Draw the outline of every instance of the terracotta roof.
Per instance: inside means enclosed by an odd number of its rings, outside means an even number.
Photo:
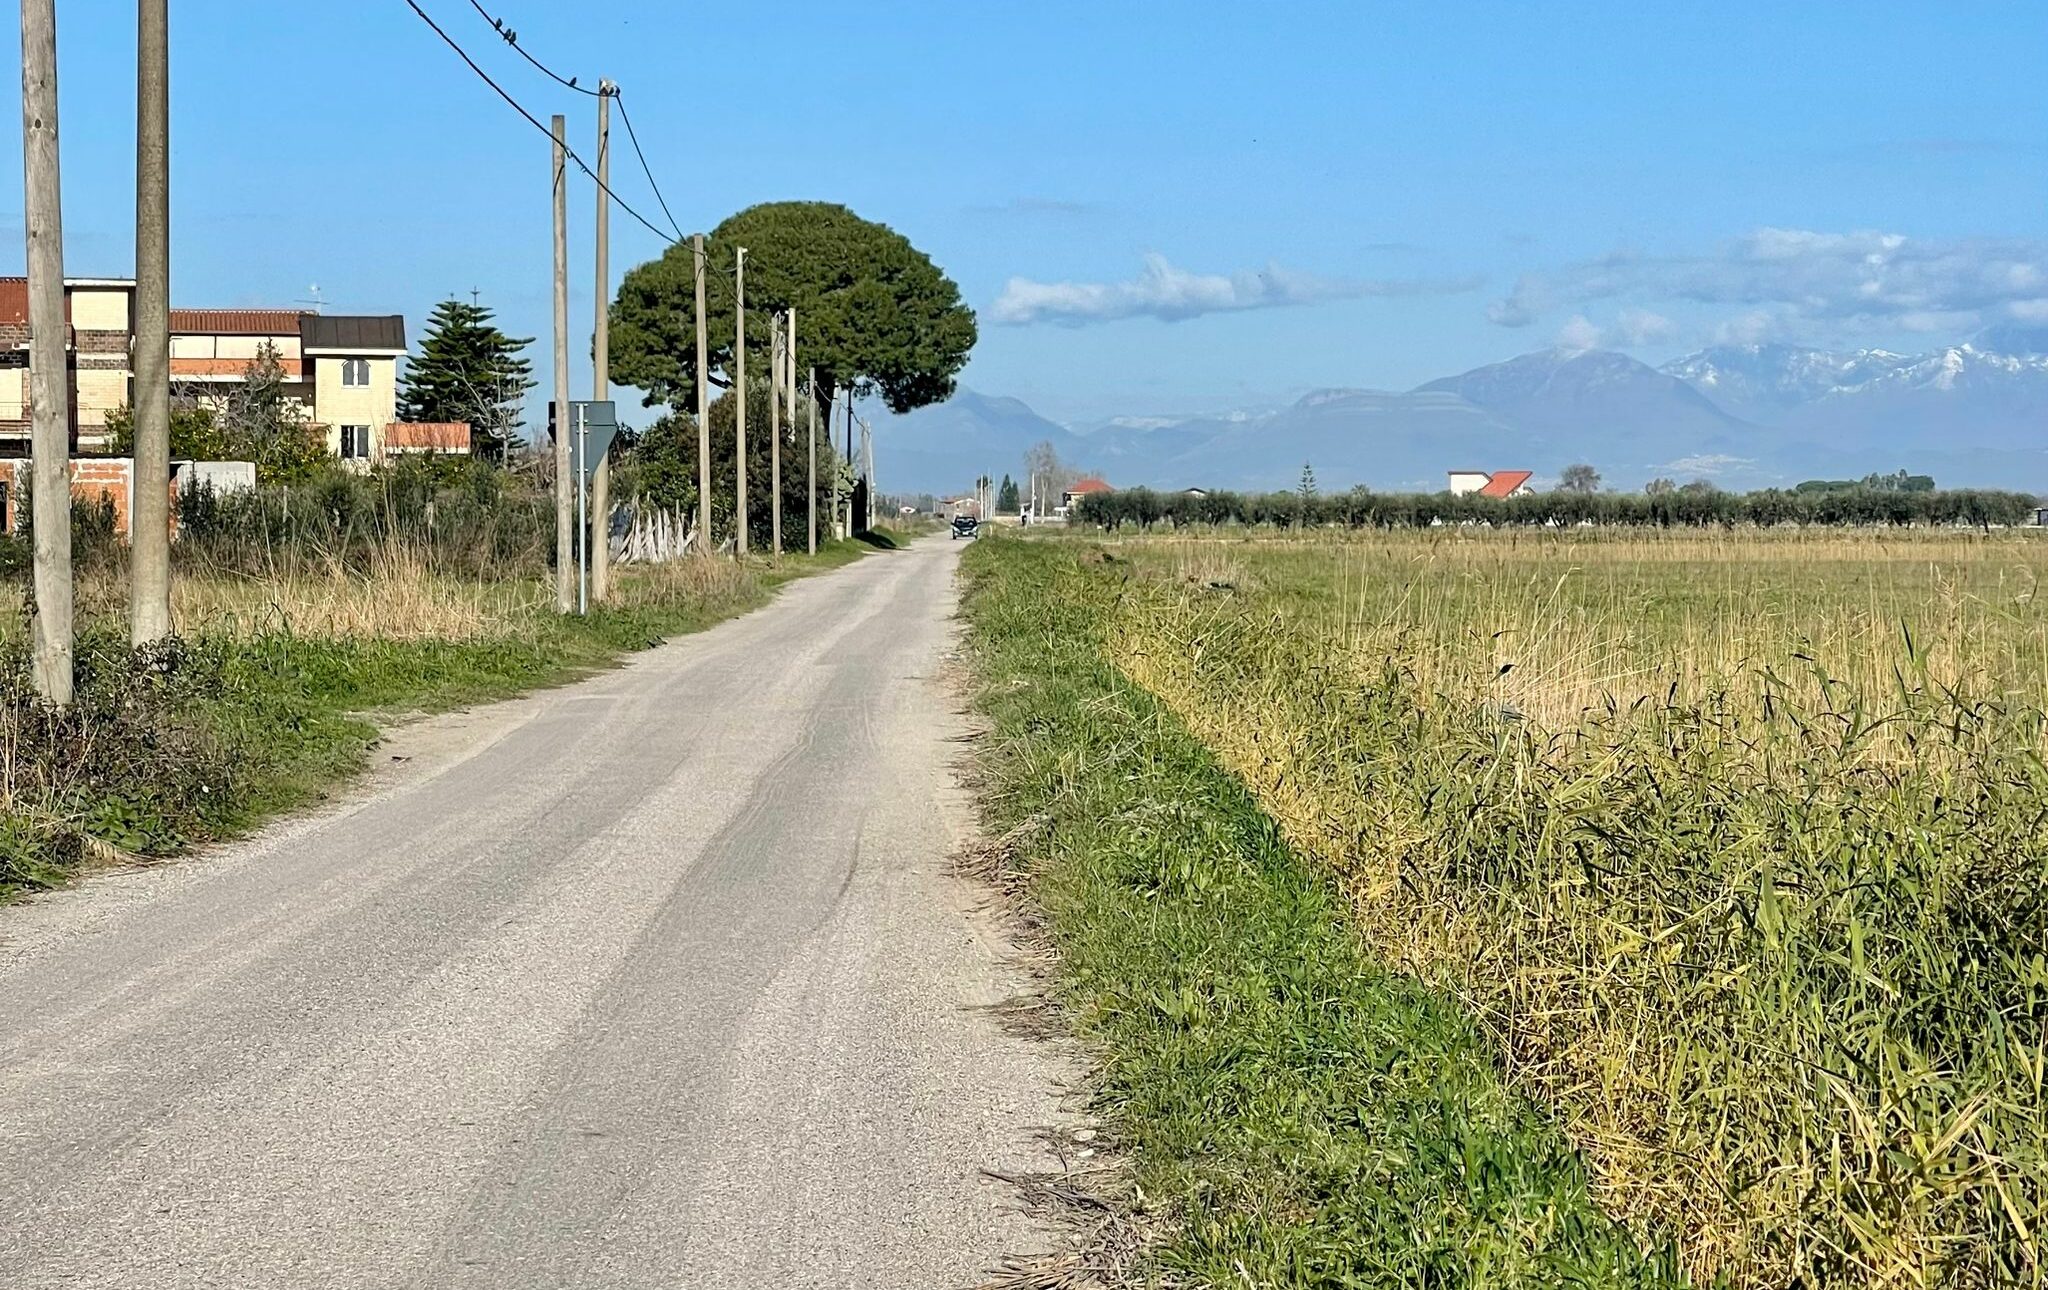
[[[455,452],[468,452],[471,448],[471,426],[465,422],[431,423],[395,422],[385,426],[384,444],[387,450],[405,450]]]
[[[289,335],[299,331],[302,314],[298,310],[280,309],[193,309],[173,308],[169,312],[169,330],[175,334],[203,334],[273,336]]]
[[[1070,495],[1078,495],[1087,493],[1113,491],[1113,487],[1099,477],[1086,477],[1068,486],[1064,491]]]
[[[1478,491],[1480,495],[1495,498],[1505,498],[1510,496],[1526,484],[1534,472],[1523,470],[1511,470],[1493,473],[1486,484]]]

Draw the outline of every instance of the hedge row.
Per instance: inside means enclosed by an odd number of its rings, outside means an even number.
[[[2037,502],[2033,495],[2007,491],[1966,489],[1914,492],[1861,488],[1802,493],[1774,488],[1745,493],[1685,489],[1656,494],[1546,492],[1504,499],[1446,493],[1378,493],[1362,488],[1328,495],[1305,495],[1300,492],[1183,494],[1138,488],[1084,496],[1073,516],[1077,522],[1113,528],[1121,526],[1250,524],[1367,527],[1426,527],[1434,524],[1573,525],[1584,523],[1667,527],[1741,524],[2010,526],[2033,523]]]

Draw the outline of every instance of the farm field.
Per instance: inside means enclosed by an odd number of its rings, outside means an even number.
[[[1030,572],[1049,599],[1089,608],[1083,633],[1103,660],[1242,785],[1297,859],[1336,892],[1363,970],[1414,981],[1464,1019],[1511,1093],[1526,1099],[1576,1153],[1600,1210],[1625,1224],[1637,1246],[1696,1285],[2033,1285],[2048,1194],[2048,871],[2048,771],[2043,765],[2048,623],[2037,597],[2048,548],[2032,534],[1875,531],[1437,532],[998,542],[972,556],[993,584]],[[1541,1223],[1525,1228],[1530,1284],[1625,1284],[1566,1259]]]

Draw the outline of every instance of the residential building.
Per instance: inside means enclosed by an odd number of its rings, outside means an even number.
[[[1493,498],[1505,498],[1529,494],[1528,481],[1532,478],[1533,472],[1522,470],[1491,472],[1464,470],[1448,471],[1448,491],[1454,495],[1476,494]]]
[[[64,285],[68,361],[71,377],[70,425],[72,450],[77,453],[103,452],[108,448],[107,414],[132,402],[132,373],[130,367],[134,283],[132,279],[67,278]],[[30,436],[29,333],[28,290],[26,277],[0,277],[0,456],[25,456]]]
[[[285,380],[284,390],[325,439],[330,452],[346,461],[370,462],[384,457],[387,432],[396,420],[397,364],[406,351],[402,316],[334,316],[290,310],[173,309],[171,319],[173,390],[187,397],[225,399],[245,380],[246,372],[266,346],[274,351]]]
[[[1062,494],[1061,511],[1069,509],[1083,497],[1092,493],[1104,493],[1114,491],[1111,485],[1100,478],[1091,476],[1082,479],[1066,487]]]
[[[225,403],[265,347],[275,352],[284,380],[284,391],[339,458],[369,463],[390,452],[469,451],[468,426],[399,429],[396,413],[398,366],[406,351],[403,316],[335,316],[294,309],[173,309],[170,313],[170,370],[173,395],[182,398]],[[133,402],[133,311],[135,284],[131,279],[66,279],[67,351],[72,380],[72,453],[90,456],[109,452],[108,414]],[[0,457],[25,457],[29,448],[28,293],[25,277],[0,277]]]

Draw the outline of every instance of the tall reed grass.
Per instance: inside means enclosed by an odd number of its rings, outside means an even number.
[[[1250,786],[1295,844],[1342,876],[1369,948],[1458,998],[1493,1038],[1509,1074],[1551,1108],[1589,1162],[1602,1200],[1652,1240],[1673,1240],[1691,1277],[1741,1286],[2036,1285],[2048,1196],[2048,771],[2042,760],[2048,639],[2033,592],[2048,546],[2006,538],[1735,535],[1611,538],[1487,535],[1283,543],[1123,543],[1133,567],[1108,650],[1129,675],[1166,701]]]

